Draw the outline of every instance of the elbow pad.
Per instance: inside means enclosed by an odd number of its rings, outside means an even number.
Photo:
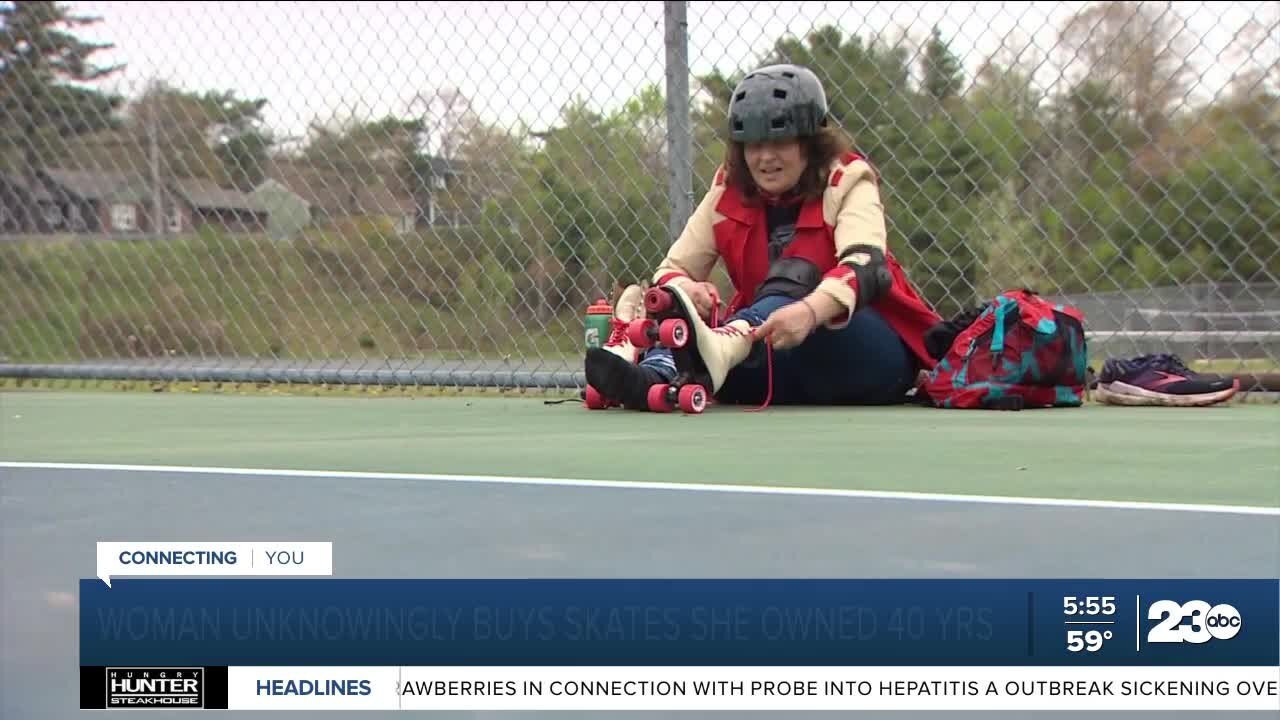
[[[878,247],[860,244],[849,247],[838,257],[838,262],[852,269],[857,283],[855,312],[878,301],[892,287],[893,279],[888,267],[884,252]]]

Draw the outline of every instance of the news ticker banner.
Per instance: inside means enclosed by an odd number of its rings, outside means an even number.
[[[81,580],[80,636],[83,708],[172,706],[238,709],[841,709],[1028,709],[1275,708],[1280,674],[1280,580],[542,580],[172,579]]]
[[[301,578],[117,579],[110,588],[96,579],[80,582],[80,649],[82,665],[342,666],[627,665],[673,666],[792,665],[804,666],[985,665],[1276,666],[1279,580],[869,580],[319,579]]]
[[[788,710],[1271,710],[1280,707],[1280,669],[1273,667],[1036,667],[934,666],[900,667],[763,666],[708,667],[704,666],[489,666],[485,667],[381,666],[271,666],[105,667],[81,667],[82,709],[185,708],[231,710],[455,710],[470,711],[591,710]]]

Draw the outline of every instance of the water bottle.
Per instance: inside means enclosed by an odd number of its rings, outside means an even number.
[[[610,319],[613,315],[613,308],[605,298],[599,298],[588,307],[585,320],[585,343],[587,348],[598,348],[603,346],[609,336],[611,329]]]

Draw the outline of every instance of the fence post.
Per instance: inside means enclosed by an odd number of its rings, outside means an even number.
[[[683,0],[665,0],[664,7],[666,64],[666,103],[669,164],[669,242],[674,241],[682,231],[692,211],[692,173],[689,88],[688,43],[686,4]]]

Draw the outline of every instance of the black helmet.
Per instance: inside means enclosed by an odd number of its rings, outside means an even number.
[[[828,110],[824,90],[816,75],[807,68],[791,64],[779,64],[760,68],[748,74],[735,88],[728,108],[730,137],[733,141],[748,143],[812,135],[825,126]]]

